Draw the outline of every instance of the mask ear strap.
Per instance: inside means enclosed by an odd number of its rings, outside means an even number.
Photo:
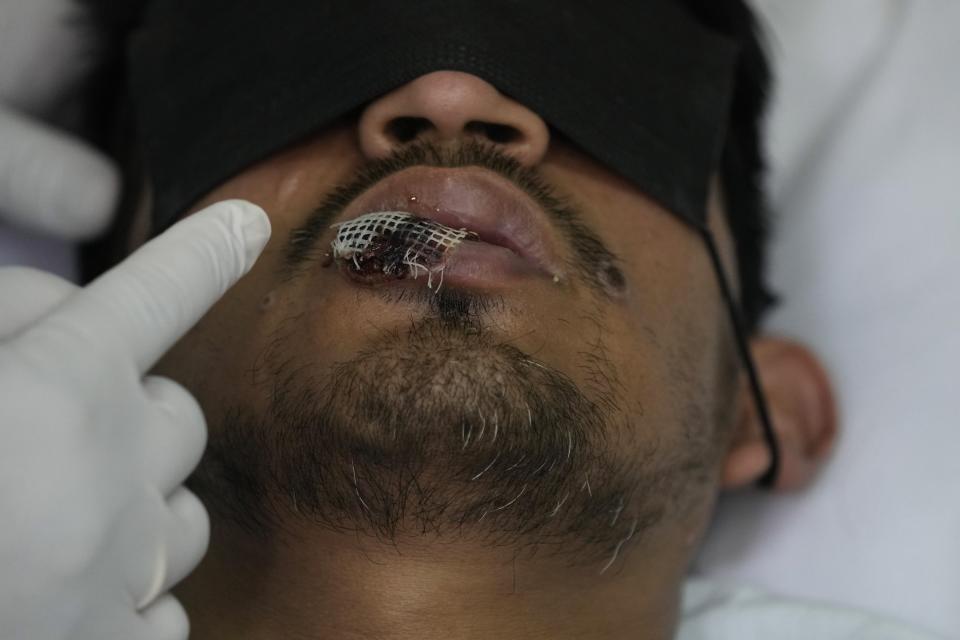
[[[760,384],[755,364],[749,349],[738,304],[734,297],[713,236],[707,228],[701,226],[700,231],[707,247],[733,327],[739,353],[746,371],[763,431],[763,435],[771,456],[769,467],[757,483],[761,488],[772,488],[777,478],[780,466],[780,454],[778,442],[770,419],[766,397]]]

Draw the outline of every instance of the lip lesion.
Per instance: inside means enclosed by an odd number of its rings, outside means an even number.
[[[411,277],[418,278],[421,269],[428,275],[428,287],[432,289],[433,274],[439,271],[441,277],[447,258],[464,240],[479,240],[478,234],[464,229],[454,229],[428,219],[400,211],[369,212],[352,220],[332,225],[338,232],[331,245],[332,258],[349,277],[365,284],[377,284]]]
[[[339,220],[348,220],[372,211],[401,211],[455,228],[464,228],[478,234],[479,243],[466,246],[449,261],[448,277],[472,259],[485,260],[492,256],[508,272],[539,275],[561,285],[584,284],[604,298],[620,299],[629,287],[618,258],[607,247],[605,242],[581,219],[581,205],[533,168],[525,167],[490,148],[471,144],[449,148],[413,143],[392,156],[366,164],[358,170],[354,179],[335,188],[314,208],[306,223],[291,232],[281,274],[286,280],[306,271],[311,263],[329,267],[335,260],[325,251],[336,232],[329,227]],[[489,289],[497,288],[491,277],[485,279]],[[473,269],[482,278],[491,272]],[[616,268],[603,272],[611,264]]]
[[[451,228],[469,229],[478,235],[481,241],[507,249],[519,257],[528,261],[550,276],[563,276],[562,263],[558,256],[557,243],[547,215],[529,195],[516,185],[495,172],[481,166],[456,167],[414,166],[393,174],[353,200],[343,212],[347,216],[365,212],[393,210],[428,219]]]

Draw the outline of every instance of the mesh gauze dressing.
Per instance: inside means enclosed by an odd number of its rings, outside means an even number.
[[[416,279],[422,269],[428,276],[428,287],[432,289],[433,274],[439,271],[440,279],[437,290],[441,288],[445,258],[464,240],[477,235],[464,229],[454,229],[445,225],[404,212],[386,211],[365,214],[354,219],[333,225],[337,230],[337,235],[331,245],[334,260],[347,261],[360,273],[380,272],[386,277],[401,278],[411,275]]]

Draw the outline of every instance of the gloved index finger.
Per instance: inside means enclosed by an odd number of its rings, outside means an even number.
[[[216,204],[183,220],[139,249],[123,262],[77,293],[24,336],[45,337],[67,342],[63,349],[80,350],[94,361],[104,353],[117,352],[132,359],[142,375],[182,336],[186,333],[229,288],[250,269],[265,246],[271,231],[269,220],[261,208],[246,201],[232,200]]]

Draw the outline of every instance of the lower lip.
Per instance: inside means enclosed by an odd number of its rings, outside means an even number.
[[[443,267],[435,267],[430,277],[425,270],[413,270],[403,278],[395,278],[377,275],[370,277],[358,274],[348,261],[341,261],[340,271],[351,283],[363,286],[380,286],[419,283],[438,291],[441,287],[469,288],[490,290],[513,286],[525,279],[548,276],[545,272],[529,261],[504,247],[480,241],[465,241],[449,252]]]

